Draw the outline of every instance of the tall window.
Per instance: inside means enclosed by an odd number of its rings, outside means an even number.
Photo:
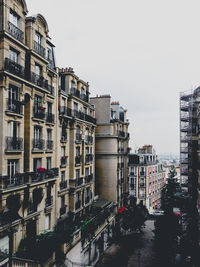
[[[78,103],[74,102],[74,110],[77,111],[78,111]]]
[[[61,171],[61,181],[65,181],[65,171]]]
[[[86,168],[85,171],[85,175],[86,177],[89,176],[89,168]]]
[[[14,121],[9,121],[8,124],[8,136],[13,138],[17,138],[18,136],[18,122]]]
[[[36,140],[40,140],[42,136],[42,128],[37,126],[35,126],[34,129],[34,139]]]
[[[51,129],[47,129],[47,141],[51,141],[52,139],[52,130]]]
[[[61,147],[61,157],[64,157],[65,155],[65,147]]]
[[[38,32],[36,30],[35,35],[35,42],[40,45],[42,45],[42,35]]]
[[[46,166],[47,170],[51,169],[52,165],[52,161],[51,157],[47,157],[47,163],[46,161],[47,165]]]
[[[48,114],[52,114],[52,103],[48,102],[47,103],[47,112]]]
[[[71,89],[76,89],[76,85],[74,81],[71,81]]]
[[[33,170],[36,171],[38,167],[41,167],[42,165],[42,159],[40,158],[34,158],[33,161]]]
[[[18,174],[19,170],[19,160],[17,159],[11,159],[13,160],[8,160],[7,163],[7,168],[8,180],[9,184],[13,184],[15,181],[15,176],[17,172]]]
[[[39,76],[42,76],[42,66],[38,65],[40,64],[35,63],[35,74]]]
[[[17,101],[19,97],[19,88],[13,85],[9,85],[8,93],[8,97],[9,101],[13,103],[16,99]]]
[[[10,9],[9,21],[14,25],[19,28],[21,28],[21,25],[20,16],[17,15],[17,13],[11,10]]]
[[[35,95],[34,100],[34,111],[37,112],[39,111],[43,104],[43,101],[41,96]]]
[[[76,169],[76,178],[77,180],[80,176],[80,169]]]
[[[9,53],[9,59],[15,62],[15,63],[19,63],[19,52],[13,48],[11,47],[10,46]]]
[[[76,149],[76,156],[80,156],[80,146],[77,146]]]

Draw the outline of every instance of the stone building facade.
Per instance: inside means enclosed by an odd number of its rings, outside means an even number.
[[[126,196],[128,192],[128,150],[129,138],[128,127],[129,123],[126,117],[126,110],[120,106],[119,102],[111,102],[111,98],[110,95],[102,95],[104,96],[91,97],[91,104],[95,105],[97,125],[96,134],[96,148],[95,152],[96,156],[96,186],[97,194],[109,200],[114,202],[117,207],[123,206],[123,201]]]
[[[130,195],[136,197],[138,203],[142,202],[147,208],[150,211],[160,208],[161,202],[161,191],[164,186],[166,182],[166,173],[162,165],[159,161],[154,149],[153,149],[152,145],[146,145],[139,149],[137,154],[129,154],[129,189]]]

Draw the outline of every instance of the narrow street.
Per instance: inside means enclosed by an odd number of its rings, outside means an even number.
[[[145,227],[142,234],[135,234],[124,238],[120,242],[120,244],[114,244],[108,248],[99,262],[95,267],[113,267],[111,266],[120,267],[155,267],[154,261],[153,238],[154,235],[152,231],[154,228],[154,220],[149,220],[145,223]]]

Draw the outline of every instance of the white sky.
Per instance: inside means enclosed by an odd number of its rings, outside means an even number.
[[[45,17],[48,23],[52,40],[56,47],[57,66],[62,67],[73,67],[77,75],[85,81],[89,81],[91,95],[110,94],[115,101],[119,101],[123,107],[128,109],[128,117],[130,121],[130,129],[131,139],[130,144],[133,148],[147,144],[153,144],[158,153],[179,153],[179,92],[195,88],[200,85],[200,0],[70,0],[26,0],[30,16],[39,12]]]

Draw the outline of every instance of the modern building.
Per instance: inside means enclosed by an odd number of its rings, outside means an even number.
[[[109,200],[114,202],[117,207],[123,206],[123,200],[125,200],[128,193],[128,177],[127,173],[128,169],[128,152],[129,136],[128,129],[129,123],[126,117],[126,110],[120,106],[119,102],[111,102],[111,98],[110,95],[103,95],[101,96],[91,97],[91,104],[95,106],[97,124],[96,133],[96,148],[95,152],[96,158],[96,193],[101,196]]]
[[[151,211],[155,209],[159,209],[161,204],[161,191],[165,184],[166,180],[166,174],[162,164],[158,162],[158,158],[152,145],[145,145],[141,148],[140,148],[136,154],[129,154],[129,184],[130,194],[136,198],[138,203],[142,202],[146,206],[149,211]]]

